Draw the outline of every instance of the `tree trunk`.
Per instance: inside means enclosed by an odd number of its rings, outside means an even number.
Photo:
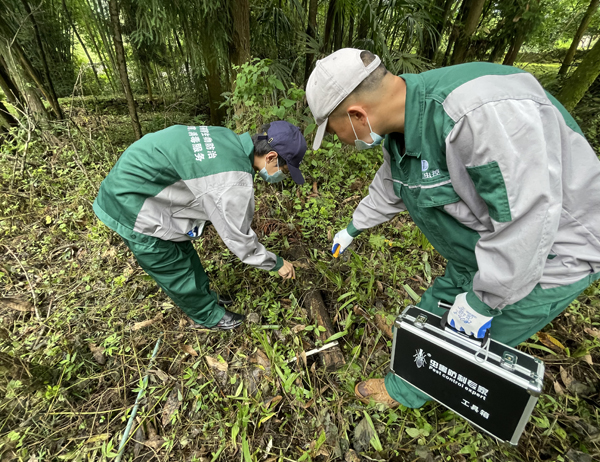
[[[189,81],[192,87],[194,87],[194,83],[192,74],[190,70],[189,61],[187,56],[184,52],[180,41],[177,32],[173,30],[176,42],[177,45],[181,55],[184,60],[185,66]]]
[[[455,0],[446,0],[445,2],[443,11],[441,17],[437,20],[435,25],[438,35],[430,35],[426,38],[422,53],[423,57],[431,61],[433,60],[436,54],[440,41],[443,36],[450,13]]]
[[[346,47],[352,47],[354,31],[354,25],[355,19],[352,15],[349,19],[349,28],[348,35],[346,43]]]
[[[232,29],[231,40],[229,45],[230,63],[238,67],[249,61],[251,57],[250,50],[250,9],[249,0],[232,0],[230,14],[232,18]],[[236,128],[241,131],[242,125],[241,116],[243,112],[244,104],[236,104],[234,108],[234,113],[236,117]],[[231,67],[231,79],[230,83],[231,91],[235,91],[236,81],[238,69]]]
[[[130,116],[134,132],[136,139],[140,139],[142,136],[141,128],[137,113],[136,106],[133,96],[128,76],[120,25],[119,12],[117,0],[109,0],[110,15],[113,28],[113,36],[115,49],[118,65],[121,80],[128,106]]]
[[[334,51],[342,48],[343,30],[343,19],[340,13],[335,15],[333,35],[333,43]]]
[[[153,66],[154,67],[154,71],[156,75],[156,84],[160,93],[163,98],[166,93],[166,88],[162,74],[159,69],[157,64],[155,62]],[[152,64],[149,64],[149,67],[152,68]]]
[[[317,23],[316,23],[318,4],[318,0],[310,0],[308,16],[308,22],[307,26],[306,33],[310,38],[309,41],[316,37],[316,29]],[[305,59],[305,70],[304,81],[306,85],[311,72],[314,58],[314,54],[308,52],[308,44]]]
[[[93,72],[100,91],[102,90],[102,86],[100,81],[94,64],[89,53],[85,44],[79,34],[64,0],[62,0],[63,9],[64,9],[66,17],[78,40],[85,53],[89,63]]]
[[[580,41],[598,7],[600,0],[591,0],[591,1],[585,14],[574,36],[573,41],[564,59],[558,74],[562,76],[566,74],[572,62]]]
[[[360,17],[359,22],[357,33],[357,39],[362,40],[366,39],[368,34],[369,30],[370,19],[365,8],[362,10],[359,16]]]
[[[13,32],[9,25],[5,22],[4,18],[0,15],[0,28],[8,42],[7,45],[12,54],[13,51],[21,66],[29,78],[33,82],[48,101],[54,109],[56,107],[60,109],[56,100],[53,100],[51,94],[46,89],[42,78],[38,71],[34,67],[15,38],[13,38]],[[55,110],[57,114],[59,113]]]
[[[184,18],[181,25],[183,30],[184,42],[186,46],[187,57],[189,58],[191,68],[194,70],[190,76],[192,80],[192,84],[194,89],[194,93],[199,96],[201,96],[206,84],[202,70],[202,64],[198,56],[202,53],[193,53],[192,50],[197,50],[200,46],[191,30],[191,26],[187,18]],[[205,104],[205,101],[198,99],[199,104]]]
[[[491,52],[490,56],[488,60],[490,62],[494,63],[500,59],[504,54],[507,45],[504,39],[500,38],[499,38]]]
[[[516,34],[515,38],[508,51],[503,61],[503,65],[508,65],[512,66],[514,63],[517,57],[521,47],[523,44],[526,36],[525,31],[523,27],[519,27]]]
[[[444,56],[442,60],[442,66],[445,66],[449,64],[449,62],[452,50],[458,36],[458,30],[456,26],[454,26],[451,31],[450,35],[449,35],[447,47],[445,51]]]
[[[181,74],[178,70],[176,73],[176,77],[174,80],[172,74],[173,74],[172,70],[175,68],[173,64],[178,63],[175,57],[175,53],[171,37],[167,35],[166,41],[168,46],[170,59],[167,70],[167,73],[171,87],[172,92],[177,96],[182,87],[181,84],[182,83]]]
[[[209,100],[210,116],[212,125],[221,125],[224,118],[223,109],[220,107],[222,98],[221,95],[223,92],[221,81],[218,57],[216,50],[208,40],[203,40],[203,52],[207,74],[206,78],[207,82]]]
[[[145,64],[140,63],[140,67],[142,75],[142,78],[145,84],[148,96],[150,101],[154,100],[153,99],[153,95],[151,82],[148,73],[147,65]]]
[[[36,122],[43,124],[44,126],[47,125],[47,121],[50,119],[49,114],[45,106],[40,97],[36,91],[36,90],[33,86],[29,88],[27,86],[24,90],[26,101],[26,105]]]
[[[38,93],[41,93],[27,72],[15,63],[13,55],[6,55],[6,62],[2,58],[3,63],[8,65],[6,69],[9,75],[15,76],[11,79],[13,85],[17,85],[17,92],[19,93],[21,104],[16,106],[25,116],[29,116],[37,122],[46,126],[46,122],[50,118],[47,110]],[[7,63],[10,58],[10,64]],[[12,91],[14,95],[14,88]]]
[[[600,39],[594,46],[591,51],[587,52],[582,61],[570,77],[565,81],[562,89],[557,98],[565,107],[568,111],[572,111],[582,98],[588,89],[600,74]]]
[[[476,30],[479,23],[479,19],[482,13],[485,2],[485,0],[469,0],[469,4],[467,16],[465,20],[464,25],[455,44],[452,59],[452,64],[458,64],[464,62],[466,57],[470,42],[472,36]]]
[[[0,117],[8,127],[18,126],[18,120],[9,112],[8,108],[4,105],[2,101],[0,101]]]
[[[15,60],[16,57],[7,49],[5,49],[6,53],[4,56],[0,56],[0,66],[4,69],[7,79],[5,81],[9,87],[11,96],[16,94],[20,103],[15,106],[18,110],[23,112],[26,116],[29,115],[37,122],[45,126],[46,122],[49,118],[49,114],[44,104],[40,98],[41,91],[37,88],[31,77],[23,67],[18,65]]]
[[[92,43],[93,47],[101,62],[104,71],[107,77],[109,83],[114,93],[118,93],[118,90],[114,80],[111,74],[111,68],[107,64],[107,59],[103,55],[94,36],[92,29],[86,22],[85,26]]]
[[[165,73],[167,77],[167,79],[169,83],[171,93],[177,95],[178,90],[177,89],[178,87],[173,79],[172,73],[170,72],[168,68],[167,68]]]
[[[7,66],[3,58],[0,55],[0,86],[10,104],[17,107],[22,109],[22,104],[24,101],[24,99],[16,84],[10,76]]]
[[[37,44],[42,61],[45,76],[48,87],[48,93],[50,97],[49,101],[56,115],[59,119],[63,119],[64,115],[58,101],[51,76],[46,56],[38,26],[34,16],[30,8],[27,0],[21,0],[25,10],[32,23]]]
[[[19,44],[17,44],[15,40],[11,48],[15,51],[21,65],[25,71],[29,76],[39,90],[44,96],[48,101],[52,107],[58,106],[58,102],[52,98],[52,97],[45,88],[44,83],[41,76],[38,72],[33,66],[31,62],[22,49]],[[57,110],[55,108],[55,113],[58,114]]]
[[[112,18],[108,24],[104,21],[105,11],[102,3],[98,0],[95,1],[95,6],[90,2],[93,0],[88,0],[91,13],[95,19],[95,24],[100,38],[104,45],[104,49],[108,57],[107,62],[111,65],[109,69],[111,70],[115,82],[116,92],[119,86],[116,82],[119,72],[119,66],[111,45],[113,42],[107,34],[107,30],[112,34],[111,29],[115,27],[112,24]],[[108,17],[110,18],[110,13]]]
[[[233,0],[231,4],[232,28],[232,39],[230,43],[230,62],[236,66],[240,66],[249,61],[251,57],[250,50],[250,9],[249,0]],[[235,81],[237,73],[234,69],[232,80]]]
[[[468,0],[462,0],[460,4],[459,8],[451,28],[448,39],[448,43],[442,61],[442,66],[445,66],[449,64],[453,49],[459,36],[461,23],[464,21],[468,11]]]
[[[330,41],[335,18],[336,14],[336,0],[330,0],[329,2],[326,19],[324,35],[324,39],[322,51],[323,53],[327,53],[330,49]]]

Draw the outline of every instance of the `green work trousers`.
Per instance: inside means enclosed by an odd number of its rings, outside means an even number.
[[[150,237],[146,237],[143,242],[129,240],[122,237],[125,243],[130,249],[145,272],[152,277],[168,296],[195,322],[209,328],[217,324],[225,314],[225,309],[218,305],[218,295],[209,288],[209,279],[202,266],[198,255],[191,241],[181,242],[173,242]]]
[[[506,306],[501,313],[493,318],[490,331],[491,338],[513,347],[526,340],[549,323],[562,312],[592,283],[600,277],[600,273],[594,273],[573,284],[549,289],[542,289],[538,284],[529,295],[515,304]],[[457,271],[450,261],[443,277],[436,278],[433,285],[425,292],[418,306],[425,310],[441,316],[446,310],[439,308],[436,303],[441,300],[452,302],[458,294],[466,292],[472,289],[472,276]],[[419,408],[432,398],[418,390],[391,372],[385,378],[385,387],[391,397],[406,407]]]

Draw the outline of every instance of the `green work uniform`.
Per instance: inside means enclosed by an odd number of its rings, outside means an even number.
[[[347,231],[353,235],[390,219],[400,211],[408,210],[412,218],[438,252],[448,260],[445,276],[436,279],[420,301],[424,309],[441,314],[437,300],[453,301],[459,293],[467,293],[468,304],[481,315],[492,316],[491,337],[512,347],[531,336],[557,316],[590,284],[600,276],[600,162],[573,119],[557,101],[545,92],[533,76],[515,68],[487,63],[471,63],[401,77],[406,81],[405,132],[387,135],[384,144],[384,162],[369,189],[369,194],[357,207]],[[391,397],[409,407],[420,407],[430,398],[389,373],[384,383]]]
[[[146,135],[128,148],[122,155],[102,184],[93,207],[98,218],[120,235],[136,257],[140,265],[192,320],[207,327],[217,325],[225,311],[217,303],[218,297],[209,287],[209,281],[191,241],[199,238],[206,224],[211,223],[228,248],[245,263],[264,270],[279,270],[284,260],[265,249],[250,226],[254,215],[253,162],[254,146],[249,134],[237,135],[230,130],[222,127],[190,126],[173,126],[158,132]]]

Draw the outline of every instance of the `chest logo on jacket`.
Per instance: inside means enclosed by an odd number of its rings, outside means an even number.
[[[422,160],[421,163],[421,168],[423,173],[422,175],[422,179],[430,179],[440,175],[440,170],[438,169],[433,170],[429,172],[427,171],[429,168],[429,164],[427,160]]]

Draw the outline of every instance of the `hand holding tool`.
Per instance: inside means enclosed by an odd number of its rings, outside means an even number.
[[[345,251],[348,246],[352,243],[353,237],[348,233],[347,229],[343,229],[337,233],[334,237],[332,249],[331,251],[334,257],[334,258],[338,258],[339,255]]]

